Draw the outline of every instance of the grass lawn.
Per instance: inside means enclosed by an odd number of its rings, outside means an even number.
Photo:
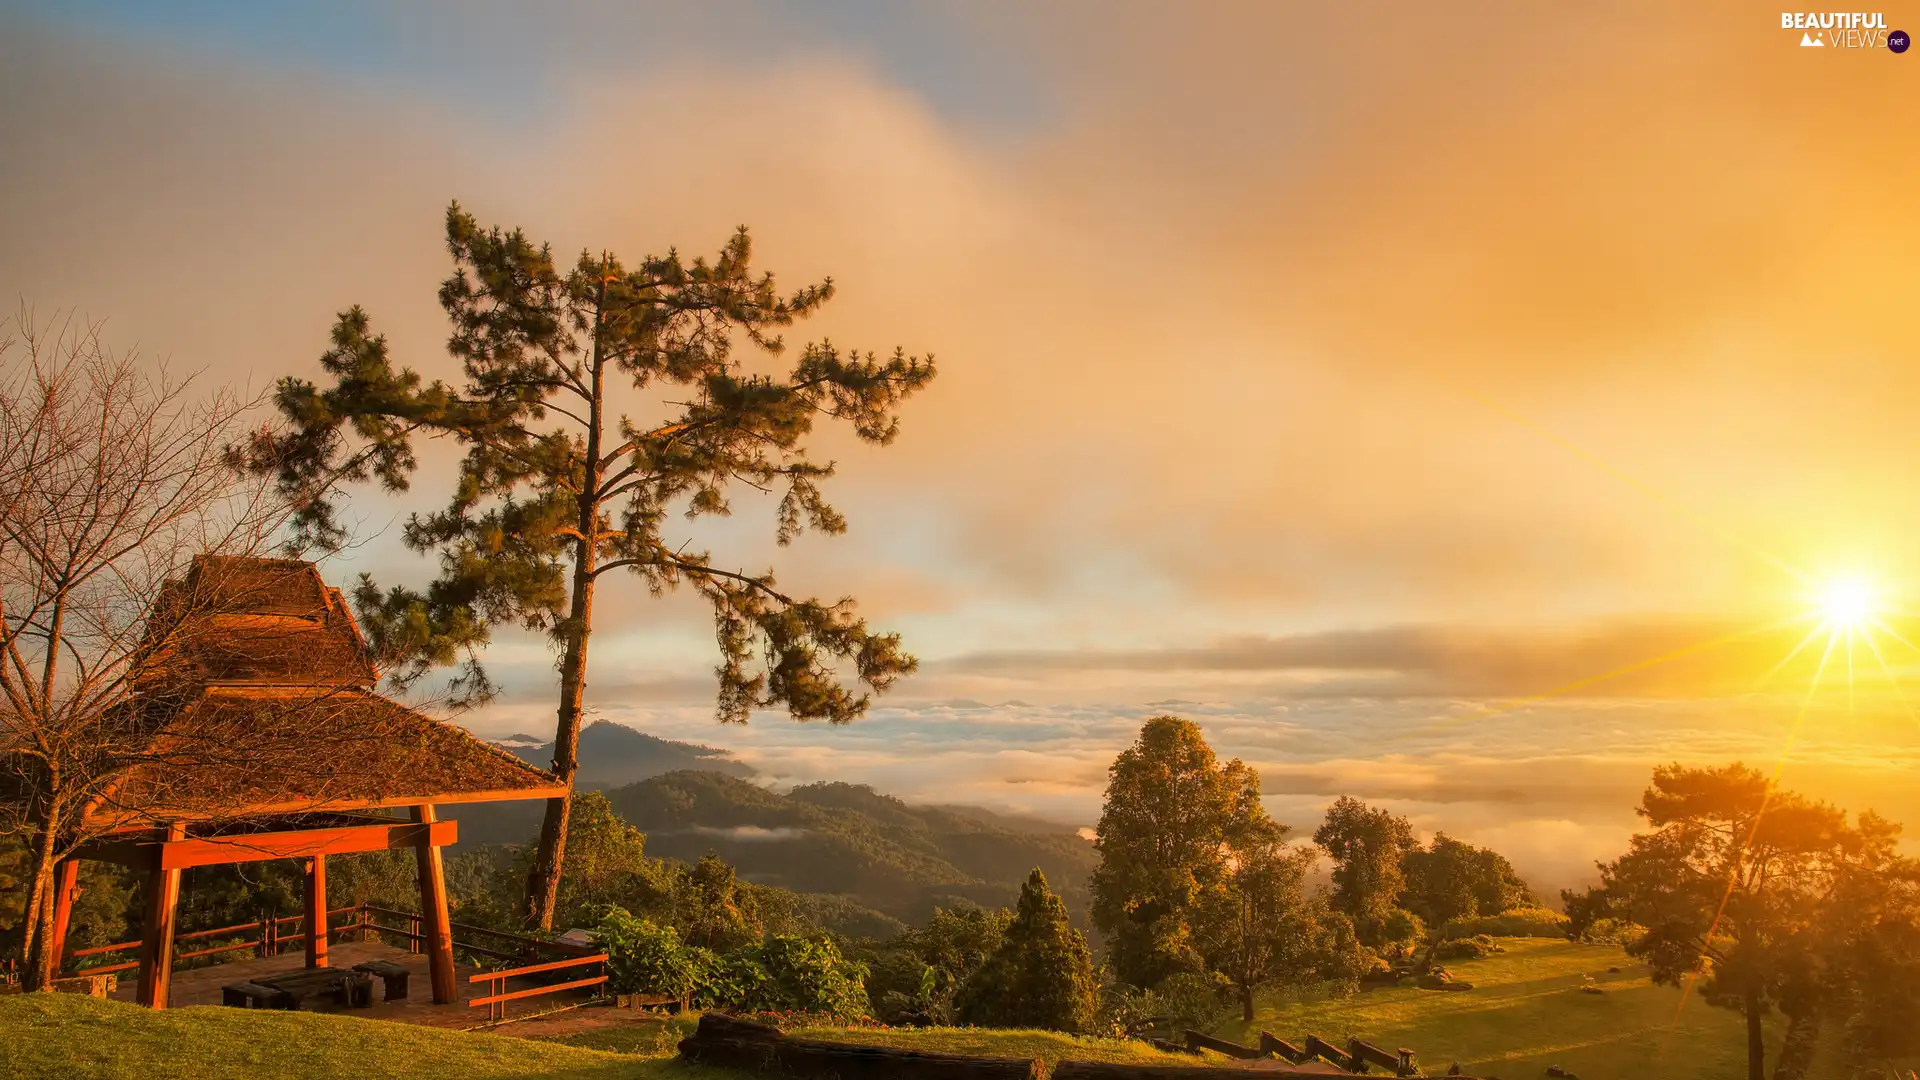
[[[1515,1079],[1540,1077],[1548,1065],[1558,1065],[1588,1080],[1656,1076],[1666,1080],[1718,1080],[1745,1075],[1744,1021],[1738,1012],[1708,1006],[1694,996],[1680,1009],[1680,991],[1651,983],[1646,969],[1616,948],[1542,939],[1500,939],[1506,951],[1479,961],[1447,963],[1448,970],[1475,987],[1467,992],[1446,992],[1393,988],[1367,991],[1348,999],[1273,1002],[1260,1009],[1255,1023],[1223,1033],[1242,1040],[1263,1030],[1297,1043],[1311,1032],[1340,1045],[1352,1034],[1390,1050],[1410,1046],[1424,1071],[1439,1073],[1456,1060],[1470,1073]],[[1598,996],[1579,992],[1583,973],[1606,991]],[[1813,1074],[1823,1079],[1842,1075],[1834,1064],[1822,1062]],[[1780,1030],[1770,1024],[1766,1044],[1770,1055],[1779,1048]]]
[[[1063,1059],[1142,1064],[1194,1065],[1202,1060],[1193,1056],[1162,1053],[1139,1041],[1076,1037],[1045,1030],[955,1028],[901,1028],[887,1029],[797,1028],[789,1034],[818,1039],[932,1052],[1044,1060],[1049,1068]],[[1209,1054],[1207,1064],[1226,1064],[1230,1059]]]
[[[737,1072],[688,1067],[666,1056],[641,1057],[493,1034],[467,1033],[328,1014],[202,1007],[154,1012],[130,1004],[65,994],[0,996],[0,1077],[19,1080],[447,1080],[741,1080]]]

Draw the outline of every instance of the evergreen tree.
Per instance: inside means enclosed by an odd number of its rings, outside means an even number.
[[[1093,876],[1092,921],[1105,937],[1113,969],[1125,983],[1149,988],[1175,972],[1200,970],[1204,965],[1193,940],[1192,918],[1202,895],[1226,878],[1232,850],[1263,835],[1272,825],[1260,803],[1258,776],[1238,759],[1220,764],[1196,724],[1178,717],[1162,716],[1147,720],[1134,744],[1115,758],[1096,844],[1101,860]]]
[[[1415,845],[1411,828],[1404,818],[1344,795],[1330,807],[1325,820],[1313,838],[1333,858],[1333,905],[1350,917],[1364,942],[1378,944],[1404,886],[1402,860]]]
[[[712,263],[668,253],[629,267],[608,253],[582,255],[570,270],[519,232],[484,229],[455,203],[446,214],[446,239],[456,267],[438,294],[453,326],[447,349],[464,367],[463,385],[432,381],[392,362],[387,343],[358,306],[341,314],[321,363],[332,385],[285,377],[276,396],[286,429],[262,432],[233,456],[254,471],[273,475],[297,509],[295,543],[332,550],[347,540],[334,505],[342,482],[376,480],[390,491],[406,490],[416,466],[415,437],[448,437],[466,453],[444,509],[410,517],[403,536],[409,547],[439,556],[440,575],[427,589],[381,589],[364,576],[354,596],[365,630],[404,684],[439,666],[464,662],[451,690],[460,700],[483,700],[493,689],[476,657],[494,624],[511,623],[548,632],[560,654],[553,770],[569,786],[575,774],[596,586],[605,576],[625,570],[657,595],[687,584],[711,603],[720,647],[718,715],[742,723],[753,709],[784,705],[795,719],[847,722],[864,712],[870,696],[848,690],[836,675],[841,664],[876,693],[916,666],[893,635],[869,632],[848,598],[832,604],[788,596],[767,573],[726,570],[666,531],[670,513],[725,516],[732,481],[780,494],[776,538],[785,545],[807,529],[838,534],[846,525],[819,488],[835,467],[810,456],[804,443],[818,417],[842,420],[864,441],[883,445],[895,438],[897,406],[934,377],[932,361],[896,352],[886,359],[808,344],[783,378],[751,373],[731,355],[737,340],[778,355],[781,328],[818,310],[834,294],[830,280],[782,297],[769,274],[754,274],[747,232],[740,229]],[[526,888],[526,923],[552,925],[571,801],[549,802]]]
[[[955,1011],[961,1022],[992,1027],[1035,1027],[1075,1033],[1090,1030],[1096,1009],[1098,984],[1086,939],[1071,926],[1064,903],[1049,889],[1043,873],[1036,868],[1027,879],[1001,946],[961,986],[955,1000]]]

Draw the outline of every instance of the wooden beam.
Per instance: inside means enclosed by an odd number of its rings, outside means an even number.
[[[70,857],[58,863],[55,870],[53,923],[49,945],[50,957],[50,970],[55,978],[60,977],[71,918],[71,911],[76,893],[78,861]]]
[[[399,822],[171,840],[161,843],[121,840],[84,845],[75,857],[112,862],[143,869],[152,868],[157,857],[160,868],[177,869],[284,858],[310,858],[379,850],[417,847],[424,836],[431,845],[442,846],[457,842],[457,821],[414,823]]]
[[[368,799],[294,799],[253,803],[223,808],[216,812],[193,809],[180,809],[179,818],[188,821],[232,820],[289,814],[370,811],[415,805],[421,797],[431,797],[436,805],[552,799],[570,796],[572,789],[564,784],[544,784],[528,788],[457,793],[439,793]],[[160,814],[172,816],[174,812],[164,807],[92,815],[86,819],[87,828],[107,831],[134,826]]]
[[[459,1001],[453,952],[453,941],[441,849],[424,837],[415,846],[417,860],[425,950],[428,954],[433,1000],[435,1004],[453,1004]],[[437,824],[434,807],[428,803],[412,807],[414,822],[429,826]]]
[[[161,867],[157,860],[147,878],[145,914],[139,964],[137,1002],[154,1009],[165,1009],[167,1005],[173,954],[173,942],[180,877],[180,870]],[[185,824],[176,823],[168,826],[166,835],[169,842],[184,839]]]
[[[307,968],[324,968],[328,966],[327,948],[328,944],[326,889],[326,856],[322,854],[314,856],[307,864],[305,899],[306,905],[305,920],[306,928],[305,963]]]

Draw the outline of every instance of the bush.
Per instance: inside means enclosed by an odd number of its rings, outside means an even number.
[[[609,991],[624,994],[664,994],[684,1002],[690,1000],[713,966],[710,952],[684,945],[674,927],[659,925],[617,907],[610,907],[597,923],[598,940],[608,955]]]
[[[1447,924],[1444,933],[1445,939],[1468,938],[1478,935],[1488,935],[1496,937],[1534,937],[1564,939],[1568,937],[1569,919],[1562,913],[1539,907],[1515,908],[1499,915],[1459,918]]]
[[[1470,938],[1452,938],[1437,945],[1433,953],[1434,960],[1480,959],[1497,952],[1504,951],[1489,935],[1480,934]]]
[[[1409,949],[1421,941],[1425,936],[1426,926],[1419,916],[1403,908],[1395,908],[1377,921],[1378,925],[1371,928],[1370,939],[1376,941],[1384,952],[1393,952]]]
[[[1592,944],[1611,944],[1625,946],[1632,945],[1648,932],[1646,928],[1627,920],[1607,917],[1594,920],[1576,940]]]
[[[871,1012],[864,981],[868,972],[865,965],[846,959],[831,939],[790,936],[775,936],[722,958],[711,982],[738,997],[727,1004],[757,1011],[806,1013],[843,1019],[863,1018]]]
[[[1191,1029],[1203,1032],[1213,1032],[1238,1019],[1238,1010],[1233,1001],[1233,990],[1229,982],[1217,973],[1177,973],[1162,981],[1154,990],[1161,1015],[1166,1017],[1174,1030]]]

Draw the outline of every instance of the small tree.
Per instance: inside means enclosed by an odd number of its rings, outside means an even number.
[[[1041,871],[1035,868],[1025,884],[1001,947],[960,987],[954,1006],[959,1019],[966,1023],[996,1027],[1036,1027],[1074,1033],[1091,1030],[1097,1009],[1099,987],[1086,941],[1070,924],[1064,902],[1051,892]]]
[[[1286,844],[1287,827],[1270,822],[1258,838],[1250,837],[1236,849],[1234,862],[1224,880],[1204,893],[1195,913],[1196,940],[1209,968],[1225,977],[1241,1004],[1242,1018],[1249,1023],[1254,1019],[1255,997],[1260,989],[1283,982],[1303,983],[1317,979],[1321,965],[1313,962],[1313,941],[1318,935],[1303,892],[1303,882],[1313,863],[1312,853]]]
[[[1495,915],[1536,902],[1534,897],[1507,859],[1490,849],[1476,847],[1438,832],[1427,848],[1413,848],[1403,856],[1401,866],[1405,884],[1398,903],[1437,928],[1454,919],[1482,915]]]
[[[808,528],[838,534],[846,525],[819,488],[835,466],[810,456],[804,444],[817,418],[841,419],[864,441],[884,446],[896,436],[895,407],[935,376],[931,359],[843,352],[826,342],[807,346],[783,378],[751,373],[732,357],[737,341],[779,354],[780,329],[815,312],[834,295],[831,280],[781,296],[769,274],[755,274],[744,227],[713,261],[684,262],[673,250],[630,267],[607,253],[582,255],[569,270],[519,232],[485,229],[455,204],[445,215],[446,240],[456,267],[438,294],[454,328],[447,346],[466,376],[457,388],[395,365],[363,309],[342,312],[321,362],[331,386],[285,377],[276,398],[290,430],[253,439],[243,458],[296,503],[300,540],[330,549],[346,540],[333,508],[339,482],[374,479],[395,492],[410,486],[416,436],[449,437],[466,451],[445,509],[410,518],[403,537],[410,548],[440,556],[440,577],[424,590],[380,589],[364,577],[355,599],[369,634],[409,659],[394,675],[403,682],[465,657],[454,691],[466,700],[484,700],[492,688],[476,657],[495,624],[512,623],[547,632],[560,655],[553,771],[566,784],[575,777],[597,585],[622,570],[637,577],[654,596],[689,584],[712,605],[720,649],[718,715],[742,723],[752,710],[784,705],[795,719],[846,722],[862,714],[870,699],[839,682],[841,665],[876,693],[915,667],[895,635],[870,633],[849,598],[831,604],[782,593],[771,574],[723,569],[666,530],[670,511],[693,517],[731,512],[726,490],[736,481],[766,492],[781,487],[775,536],[783,546]],[[564,796],[549,803],[527,885],[525,921],[532,928],[552,925],[571,803]]]
[[[1096,844],[1101,860],[1093,875],[1092,920],[1106,938],[1111,963],[1117,976],[1134,986],[1151,987],[1173,972],[1199,970],[1203,965],[1194,945],[1191,922],[1200,897],[1227,877],[1231,851],[1244,840],[1261,837],[1270,824],[1260,803],[1258,775],[1237,759],[1220,764],[1196,724],[1175,716],[1148,719],[1134,744],[1118,756],[1112,766]]]
[[[689,943],[721,952],[740,947],[760,937],[763,925],[752,891],[738,882],[734,868],[713,853],[709,853],[679,873],[674,884],[674,920],[681,928]]]
[[[1405,882],[1401,867],[1404,856],[1415,846],[1412,831],[1405,819],[1384,809],[1371,807],[1352,797],[1342,796],[1330,806],[1323,824],[1315,831],[1314,840],[1334,859],[1332,904],[1351,918],[1363,941],[1378,945],[1388,916],[1396,906]]]

